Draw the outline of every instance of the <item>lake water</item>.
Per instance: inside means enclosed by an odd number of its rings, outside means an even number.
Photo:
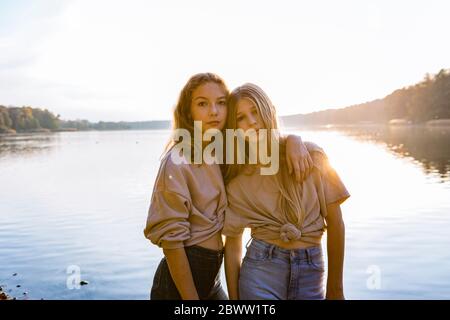
[[[72,132],[41,135],[0,136],[0,283],[5,291],[19,299],[147,299],[156,267],[163,252],[144,238],[143,232],[153,184],[159,165],[159,157],[169,135],[168,131],[112,131],[106,132]],[[388,128],[368,127],[356,128],[291,131],[322,146],[328,154],[332,164],[340,174],[352,196],[342,207],[346,225],[345,292],[347,299],[450,299],[450,130],[443,128]],[[90,284],[77,288],[72,286],[78,275]]]

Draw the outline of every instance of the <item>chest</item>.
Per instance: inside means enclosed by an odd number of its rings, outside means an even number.
[[[249,199],[248,204],[252,206],[254,210],[260,210],[270,214],[276,214],[280,212],[283,195],[278,184],[275,176],[264,176],[257,175],[253,176],[249,176],[247,181],[242,181],[241,186],[242,193],[246,193],[246,198]],[[307,214],[319,209],[319,200],[316,187],[313,180],[308,178],[300,185],[296,185],[295,191],[300,195],[302,206]]]

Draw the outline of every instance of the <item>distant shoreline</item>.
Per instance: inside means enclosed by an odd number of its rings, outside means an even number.
[[[154,128],[130,129],[126,129],[122,128],[124,129],[100,129],[102,130],[97,129],[75,130],[77,129],[71,130],[62,129],[52,130],[38,130],[22,131],[16,132],[13,130],[11,130],[15,132],[0,132],[0,136],[14,136],[18,135],[49,134],[67,132],[103,132],[126,131],[168,131],[172,129],[170,128]]]
[[[405,121],[393,121],[389,123],[359,123],[337,124],[332,123],[328,124],[303,124],[296,126],[285,126],[282,128],[288,129],[311,128],[321,128],[325,129],[336,128],[346,128],[357,127],[361,128],[366,127],[394,127],[417,128],[436,128],[441,127],[446,128],[450,128],[450,119],[442,119],[438,120],[434,120],[428,121],[424,123],[413,123]]]
[[[421,128],[450,128],[450,119],[442,119],[440,120],[432,120],[425,123],[408,123],[404,122],[382,123],[365,123],[343,124],[303,124],[296,126],[283,126],[283,130],[296,130],[308,128],[321,129],[334,129],[357,128],[384,127]],[[167,128],[133,128],[125,129],[127,128],[115,129],[93,129],[79,130],[75,128],[66,128],[53,130],[45,129],[29,130],[14,132],[0,132],[0,136],[32,135],[37,134],[45,134],[67,132],[103,132],[126,131],[168,131],[172,129],[169,127]]]

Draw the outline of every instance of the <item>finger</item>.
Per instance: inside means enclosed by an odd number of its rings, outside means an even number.
[[[304,180],[308,177],[309,173],[309,165],[306,157],[302,159],[302,162],[304,167],[304,171],[303,178]]]
[[[309,167],[310,174],[311,174],[314,168],[314,164],[312,159],[310,155],[308,155],[307,159]]]
[[[305,181],[308,176],[308,166],[306,165],[306,161],[304,160],[302,161],[303,167],[302,178],[302,182]]]
[[[299,182],[301,181],[300,172],[300,167],[298,162],[294,162],[293,164],[295,177],[296,181]]]
[[[301,161],[300,164],[300,178],[299,182],[300,182],[304,181],[305,167],[303,161]]]
[[[304,179],[306,180],[309,176],[311,172],[311,168],[307,159],[306,157],[304,160],[305,171],[305,175]]]
[[[288,168],[289,175],[290,174],[292,174],[292,166],[289,156],[286,160]]]

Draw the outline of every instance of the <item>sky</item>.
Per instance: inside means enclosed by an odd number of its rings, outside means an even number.
[[[436,73],[443,68],[450,68],[450,18],[450,1],[444,0],[384,0],[372,1],[342,0],[338,1],[236,0],[220,1],[144,0],[0,0],[0,105],[29,106],[46,108],[65,119],[86,119],[92,121],[136,121],[170,119],[180,90],[191,75],[200,72],[213,72],[219,74],[231,89],[246,82],[252,82],[265,89],[280,115],[297,114],[342,107],[382,98],[396,89],[419,82],[426,73]]]

